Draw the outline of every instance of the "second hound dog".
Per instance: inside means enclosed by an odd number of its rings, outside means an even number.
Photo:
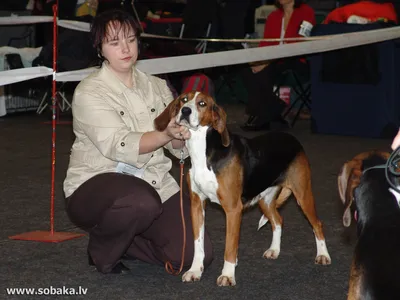
[[[282,132],[271,132],[257,138],[249,139],[230,133],[226,125],[226,112],[216,104],[212,97],[199,92],[192,92],[178,96],[155,121],[156,130],[163,131],[174,116],[177,123],[188,127],[192,135],[186,142],[191,162],[191,168],[188,173],[187,180],[189,186],[191,202],[191,212],[194,235],[194,256],[191,268],[181,277],[184,282],[199,281],[203,273],[205,216],[205,200],[207,199],[222,206],[226,216],[226,238],[223,270],[217,281],[218,286],[232,286],[236,284],[235,277],[242,212],[244,208],[259,204],[263,214],[259,223],[259,228],[269,221],[273,231],[272,243],[262,256],[268,259],[275,259],[279,257],[281,241],[282,219],[277,210],[293,193],[314,231],[317,249],[315,263],[327,266],[332,261],[327,249],[321,221],[317,218],[311,184],[311,173],[309,163],[302,146],[293,136]]]

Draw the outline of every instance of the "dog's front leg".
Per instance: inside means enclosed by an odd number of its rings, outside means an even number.
[[[235,268],[237,264],[237,259],[239,240],[240,228],[241,224],[242,212],[242,206],[240,201],[237,206],[228,210],[224,208],[226,215],[226,238],[224,260],[224,265],[222,270],[222,274],[218,277],[217,282],[217,286],[232,286],[236,285],[235,276]]]
[[[205,229],[204,220],[205,213],[204,208],[204,200],[201,199],[198,194],[192,191],[190,196],[191,202],[191,211],[192,223],[194,239],[194,255],[191,267],[182,277],[182,282],[188,282],[199,281],[201,277],[204,267],[203,263],[205,255],[204,246],[204,233]]]

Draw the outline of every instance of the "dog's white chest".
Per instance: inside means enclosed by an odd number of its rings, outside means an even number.
[[[211,201],[220,204],[217,194],[218,186],[218,182],[215,174],[212,169],[207,169],[206,146],[206,139],[207,127],[199,127],[199,129],[195,131],[191,131],[191,138],[187,142],[187,146],[192,164],[190,171],[190,177],[191,187],[192,191],[199,195],[202,200],[209,199]]]
[[[220,203],[216,193],[218,188],[218,183],[215,175],[212,171],[205,168],[191,168],[190,173],[191,180],[192,190],[198,194],[202,200],[209,198],[211,202]]]

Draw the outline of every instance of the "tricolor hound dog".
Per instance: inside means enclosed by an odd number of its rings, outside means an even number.
[[[372,151],[359,154],[343,165],[338,177],[338,186],[340,197],[345,207],[343,218],[343,223],[346,227],[350,226],[352,217],[352,204],[354,200],[354,216],[357,227],[357,241],[354,251],[349,280],[348,300],[392,300],[400,298],[400,210],[399,206],[400,194],[391,189],[385,177],[385,170],[374,166],[385,164],[390,153],[379,151]]]
[[[194,235],[194,256],[191,268],[181,277],[184,282],[199,281],[203,272],[205,203],[206,199],[221,205],[226,214],[226,239],[223,270],[217,281],[218,286],[232,286],[236,284],[235,275],[242,213],[243,209],[258,203],[263,213],[259,225],[260,229],[267,221],[271,222],[273,233],[272,242],[269,249],[264,252],[264,258],[277,259],[280,252],[282,219],[277,210],[287,199],[293,193],[297,201],[314,230],[317,248],[316,264],[329,265],[331,261],[326,245],[321,221],[317,218],[311,184],[309,163],[302,146],[293,136],[282,132],[274,132],[252,139],[248,139],[229,133],[226,126],[226,114],[214,101],[212,97],[198,92],[191,92],[178,96],[155,121],[155,128],[161,131],[165,129],[170,119],[176,115],[176,122],[189,128],[192,136],[186,143],[191,161],[191,167],[187,177],[191,201],[191,212]]]

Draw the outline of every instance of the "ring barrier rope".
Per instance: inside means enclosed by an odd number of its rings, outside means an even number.
[[[50,68],[41,66],[39,67],[35,67],[16,69],[4,71],[0,72],[0,86],[18,82],[32,79],[40,77],[44,77],[52,74],[53,72],[54,71]]]
[[[304,42],[294,43],[265,47],[260,47],[200,54],[196,54],[161,58],[139,60],[136,65],[139,70],[154,75],[191,70],[253,62],[323,52],[374,43],[393,39],[400,38],[400,27],[391,27],[393,28],[380,29],[365,31],[361,34],[358,32],[332,35],[326,38]],[[0,86],[33,78],[42,76],[46,76],[52,73],[52,69],[45,67],[34,67],[32,68],[27,68],[4,71],[0,72]],[[56,73],[56,80],[61,82],[76,81],[81,81],[97,68],[87,68],[80,70]],[[42,73],[35,74],[35,70]]]
[[[42,23],[53,22],[53,17],[49,16],[10,16],[8,17],[0,17],[0,25],[20,25],[29,24]]]

